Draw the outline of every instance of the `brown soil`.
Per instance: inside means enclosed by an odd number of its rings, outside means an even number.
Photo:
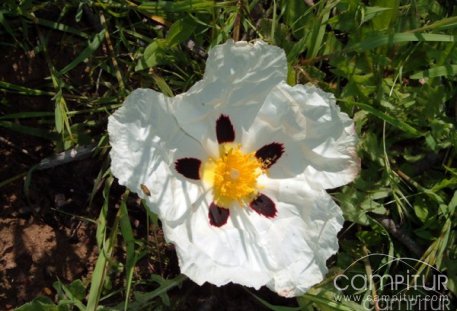
[[[1,188],[0,203],[0,310],[9,310],[31,300],[39,294],[54,297],[52,283],[58,280],[68,282],[87,275],[92,268],[96,255],[96,249],[94,245],[94,225],[78,217],[78,215],[91,214],[86,211],[88,194],[92,184],[86,180],[92,176],[93,163],[85,161],[32,174],[27,198],[24,192],[24,177]],[[37,154],[41,152],[32,153],[41,140],[28,141],[27,146],[20,145],[22,137],[0,132],[0,137],[8,140],[15,139],[14,147],[3,144],[0,153],[2,160],[0,179],[2,181],[23,172],[27,172],[27,163],[35,161],[27,153]]]
[[[93,183],[91,180],[96,164],[89,160],[73,163],[45,171],[32,173],[27,197],[24,191],[25,176],[0,188],[0,310],[9,310],[31,300],[39,294],[54,298],[55,292],[52,286],[53,282],[59,280],[65,283],[88,275],[93,267],[96,257],[96,249],[94,239],[95,225],[79,217],[79,215],[95,218],[87,209],[87,199]],[[1,131],[0,136],[3,140],[0,150],[0,182],[27,171],[32,165],[38,163],[36,158],[45,157],[41,154],[51,151],[44,141]],[[14,144],[5,143],[13,140]]]
[[[68,282],[88,273],[88,268],[93,264],[95,256],[94,249],[86,232],[86,225],[81,225],[73,234],[70,229],[62,230],[57,230],[46,224],[32,218],[28,219],[7,218],[0,220],[0,289],[0,308],[4,311],[20,305],[32,299],[38,295],[45,295],[53,297],[52,283],[58,279]],[[79,241],[75,243],[72,240],[72,235],[76,235]]]
[[[95,226],[79,216],[95,219],[97,210],[88,211],[88,197],[92,189],[94,176],[98,173],[99,165],[93,160],[79,161],[44,171],[37,171],[32,174],[29,187],[25,187],[25,177],[30,168],[44,158],[54,153],[52,142],[41,138],[23,134],[0,127],[0,183],[16,176],[20,177],[0,188],[0,310],[10,310],[31,300],[39,294],[54,298],[55,292],[52,286],[53,282],[59,280],[65,283],[87,276],[93,267],[96,258],[95,235]],[[49,74],[49,69],[43,57],[36,56],[32,51],[26,52],[19,49],[7,51],[0,59],[0,80],[32,88],[42,88],[45,79]],[[53,98],[46,96],[29,97],[7,93],[2,95],[0,115],[15,113],[23,111],[52,111],[54,107]],[[46,125],[36,124],[36,120],[11,120],[16,124],[33,126],[46,130]]]

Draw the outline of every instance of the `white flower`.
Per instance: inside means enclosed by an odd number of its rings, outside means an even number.
[[[287,67],[283,50],[260,41],[253,43],[229,41],[212,49],[209,53],[204,77],[187,92],[171,98],[149,89],[136,89],[125,101],[124,105],[109,118],[108,129],[111,143],[112,173],[119,179],[119,183],[138,193],[161,219],[166,239],[175,245],[182,272],[199,284],[209,282],[219,286],[231,282],[258,288],[265,285],[279,294],[288,297],[300,295],[322,280],[327,271],[326,260],[338,250],[337,234],[342,227],[343,219],[340,209],[325,190],[343,185],[353,180],[358,173],[360,164],[355,151],[356,138],[352,120],[336,106],[334,96],[310,85],[289,86],[285,82]]]

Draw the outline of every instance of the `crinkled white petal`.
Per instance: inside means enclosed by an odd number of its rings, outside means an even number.
[[[272,88],[287,77],[287,64],[284,51],[278,47],[272,46],[260,41],[251,44],[243,41],[237,42],[230,40],[224,44],[219,45],[210,50],[203,79],[194,85],[188,92],[176,96],[176,118],[183,129],[197,140],[201,141],[210,139],[216,142],[215,122],[221,114],[229,115],[236,131],[236,135],[249,128],[262,104]]]
[[[108,130],[111,146],[111,170],[114,176],[118,178],[120,183],[136,193],[147,202],[148,206],[163,220],[176,221],[188,210],[190,206],[202,194],[202,187],[199,181],[191,181],[178,174],[174,168],[175,159],[187,157],[194,157],[204,161],[207,156],[197,141],[189,137],[178,125],[172,113],[169,99],[162,94],[148,89],[137,89],[127,97],[122,107],[109,117],[108,124]],[[144,193],[141,185],[146,186],[150,192],[149,196]]]
[[[342,214],[339,208],[324,190],[316,191],[297,179],[277,180],[264,177],[262,181],[263,193],[267,195],[275,202],[278,213],[276,217],[270,219],[258,214],[248,207],[231,208],[228,222],[220,228],[210,225],[208,217],[208,207],[211,202],[210,195],[200,205],[189,211],[185,222],[175,225],[163,221],[164,232],[168,240],[175,244],[182,272],[201,285],[206,281],[219,286],[232,282],[256,288],[265,285],[285,297],[297,296],[305,292],[312,286],[322,280],[327,271],[326,260],[338,250],[337,232],[341,229],[343,221]]]
[[[209,194],[202,204],[193,208],[188,214],[185,222],[174,226],[168,222],[162,222],[164,233],[168,241],[175,244],[181,271],[198,284],[201,285],[207,281],[218,286],[232,282],[243,285],[259,288],[268,282],[269,276],[262,267],[265,256],[260,255],[253,246],[256,241],[248,239],[246,233],[237,224],[237,210],[232,210],[226,224],[220,228],[210,225],[208,213],[212,198]]]
[[[258,113],[254,122],[247,132],[243,134],[241,141],[244,151],[254,151],[273,141],[284,144],[285,153],[269,171],[270,177],[281,178],[295,177],[326,189],[338,187],[348,183],[356,177],[360,169],[360,161],[356,153],[357,138],[352,120],[335,105],[334,96],[311,85],[297,85],[292,87],[283,82],[273,88]]]
[[[301,295],[314,285],[322,281],[328,271],[326,264],[327,259],[339,250],[337,235],[341,229],[344,221],[341,209],[325,190],[316,190],[309,188],[299,179],[278,179],[262,178],[261,185],[264,189],[264,193],[277,202],[278,211],[288,211],[297,217],[288,219],[278,217],[279,226],[278,234],[283,232],[284,241],[274,240],[277,242],[273,248],[273,253],[279,256],[278,265],[285,268],[276,273],[274,277],[266,286],[275,291],[281,296],[290,297]],[[304,236],[297,234],[298,231],[290,227],[303,227]],[[302,249],[306,245],[311,251],[311,258],[307,257],[309,252]],[[287,242],[298,240],[294,243]]]

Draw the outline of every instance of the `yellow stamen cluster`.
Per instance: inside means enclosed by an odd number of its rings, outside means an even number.
[[[221,207],[228,208],[232,203],[237,202],[242,206],[247,204],[254,199],[258,194],[257,179],[262,172],[262,163],[255,157],[255,153],[243,153],[238,145],[227,143],[220,146],[220,157],[216,159],[211,158],[203,165],[202,170],[203,180],[211,184],[213,188],[214,202]]]

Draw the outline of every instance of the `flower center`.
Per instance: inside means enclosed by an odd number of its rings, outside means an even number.
[[[202,166],[202,174],[203,180],[211,184],[213,188],[214,202],[219,206],[225,208],[229,208],[232,203],[237,202],[242,206],[247,204],[258,196],[257,178],[262,172],[262,162],[258,160],[254,153],[244,153],[240,150],[240,146],[232,143],[225,143],[220,145],[220,157],[216,159],[211,158]]]

